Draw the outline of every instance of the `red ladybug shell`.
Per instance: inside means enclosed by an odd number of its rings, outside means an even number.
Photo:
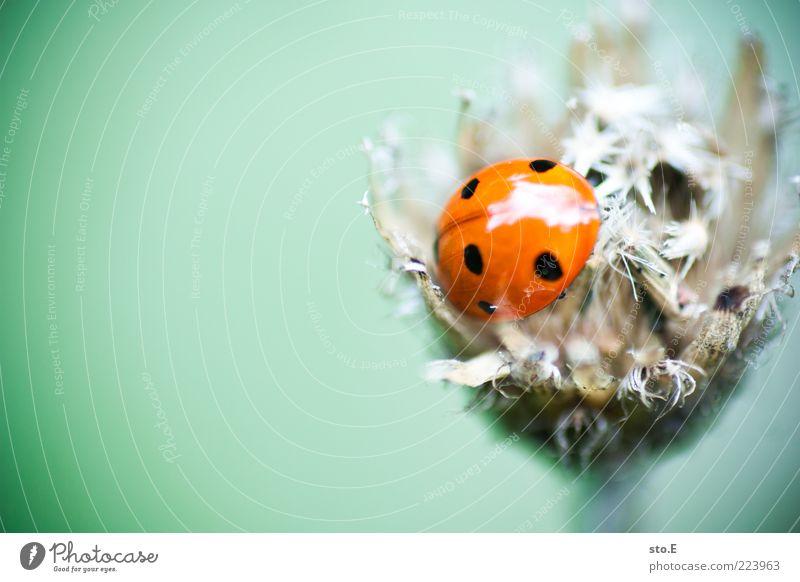
[[[439,220],[435,248],[438,277],[449,301],[463,312],[485,320],[509,320],[522,318],[541,310],[559,297],[580,272],[593,250],[600,225],[600,216],[592,187],[583,176],[557,161],[542,158],[509,160],[486,167],[467,180],[448,202]]]

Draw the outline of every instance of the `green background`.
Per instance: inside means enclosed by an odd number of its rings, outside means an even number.
[[[386,256],[358,202],[366,186],[366,161],[356,146],[394,112],[420,144],[452,139],[456,113],[454,78],[494,84],[511,62],[537,62],[548,72],[551,109],[557,115],[566,94],[568,32],[554,6],[520,0],[385,3],[367,2],[106,2],[5,1],[0,4],[0,136],[9,134],[21,91],[24,105],[12,138],[0,213],[2,277],[0,317],[0,524],[7,531],[179,531],[190,530],[321,531],[581,531],[602,527],[607,510],[588,503],[604,482],[571,475],[521,443],[497,447],[507,436],[480,415],[463,413],[466,391],[421,382],[420,366],[439,353],[423,316],[392,317],[394,301],[376,291],[385,280]],[[615,495],[625,506],[626,530],[796,530],[800,507],[797,362],[797,305],[787,309],[787,337],[727,404],[707,434],[620,485]],[[685,67],[687,58],[724,84],[742,22],[760,33],[768,48],[768,68],[797,106],[800,4],[740,2],[658,2],[656,45]],[[419,21],[402,12],[440,9],[444,15]],[[603,6],[569,1],[576,16]]]

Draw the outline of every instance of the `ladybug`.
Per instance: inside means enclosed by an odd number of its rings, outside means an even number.
[[[574,170],[554,160],[541,158],[502,161],[482,169],[467,180],[448,202],[438,222],[434,250],[438,278],[448,300],[460,311],[483,320],[501,321],[524,318],[544,308],[560,297],[583,268],[594,248],[600,225],[599,209],[592,187],[586,179]]]

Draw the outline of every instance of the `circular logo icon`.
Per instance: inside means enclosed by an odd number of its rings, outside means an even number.
[[[41,565],[45,557],[45,549],[43,545],[37,542],[29,542],[23,546],[20,552],[20,562],[23,568],[27,570],[32,570]]]

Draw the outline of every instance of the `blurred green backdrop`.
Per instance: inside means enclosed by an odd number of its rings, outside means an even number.
[[[436,353],[423,317],[392,318],[392,302],[375,291],[385,279],[385,258],[369,220],[357,204],[365,188],[366,163],[357,146],[392,112],[407,118],[409,131],[422,139],[451,139],[456,113],[455,78],[492,83],[510,62],[531,59],[551,73],[555,90],[565,85],[569,30],[555,20],[561,5],[579,15],[603,5],[572,1],[553,6],[521,0],[370,3],[355,1],[278,2],[6,1],[0,3],[0,131],[5,137],[0,196],[2,283],[0,351],[0,525],[5,531],[182,531],[186,530],[347,531],[593,530],[603,518],[584,505],[599,484],[572,476],[520,443],[510,443],[481,416],[463,413],[466,391],[423,384],[419,367]],[[787,338],[728,403],[708,435],[655,464],[643,479],[621,484],[629,524],[637,530],[796,530],[800,506],[797,362],[797,306],[787,310]],[[783,83],[796,108],[799,4],[740,0],[715,3],[657,2],[658,43],[680,60],[680,42],[697,65],[724,73],[743,25],[759,32],[768,47],[770,73]],[[422,20],[409,14],[416,10],[437,11]]]

